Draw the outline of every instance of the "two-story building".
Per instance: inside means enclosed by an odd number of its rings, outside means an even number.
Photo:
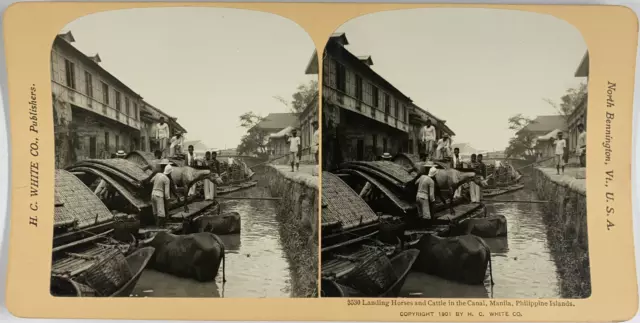
[[[587,127],[587,111],[588,93],[586,93],[574,110],[569,116],[567,120],[568,144],[570,151],[575,151],[577,140],[579,134],[577,128],[578,124],[583,124],[585,131]],[[589,71],[589,55],[588,51],[584,56],[574,75],[577,77],[581,77],[586,78],[588,83]]]
[[[156,126],[162,117],[169,126],[170,135],[172,136],[176,134],[176,132],[187,133],[186,129],[177,122],[177,118],[169,115],[147,102],[143,100],[140,115],[142,121],[140,134],[141,150],[152,152],[159,149],[159,143],[155,140],[156,130]]]
[[[119,150],[130,151],[144,148],[141,138],[142,121],[140,117],[145,105],[141,96],[100,65],[101,60],[98,54],[87,56],[71,44],[76,41],[70,31],[56,37],[51,52],[51,81],[55,128],[56,167],[63,167],[80,160],[91,158],[108,158]]]
[[[298,114],[297,124],[300,132],[301,144],[304,150],[302,153],[301,162],[315,162],[315,158],[311,151],[312,140],[315,130],[312,123],[318,121],[318,116],[319,104],[318,99],[319,93],[317,93],[309,103],[305,109]]]
[[[410,114],[419,115],[425,111],[416,107],[410,98],[371,68],[373,61],[371,56],[356,56],[345,48],[349,43],[344,32],[332,35],[327,43],[323,56],[322,75],[322,90],[323,136],[330,139],[323,140],[323,162],[329,169],[341,161],[356,160],[373,160],[384,153],[395,154],[401,152],[417,151],[417,143],[415,131],[426,120],[414,117],[415,124],[410,123]],[[305,73],[310,74],[317,74],[319,65],[315,51]]]
[[[420,131],[429,119],[436,130],[436,137],[439,138],[446,134],[452,137],[456,134],[445,124],[446,120],[441,119],[428,112],[414,104],[412,104],[409,114],[409,122],[410,126],[408,147],[408,151],[404,151],[413,154],[418,154],[420,151],[419,145],[420,139]]]

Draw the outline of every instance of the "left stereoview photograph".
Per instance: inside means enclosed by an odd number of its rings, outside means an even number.
[[[318,195],[317,157],[318,145],[318,76],[309,72],[309,58],[316,48],[306,31],[292,21],[274,14],[236,9],[175,7],[117,10],[88,15],[69,23],[54,39],[51,50],[51,79],[55,141],[55,213],[50,291],[53,296],[80,297],[213,297],[270,298],[317,297],[318,245],[317,215]]]

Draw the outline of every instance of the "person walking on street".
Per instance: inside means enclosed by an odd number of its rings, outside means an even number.
[[[426,220],[430,220],[433,218],[432,211],[432,204],[435,200],[435,183],[433,179],[437,172],[437,170],[434,166],[430,169],[428,175],[426,172],[426,167],[421,165],[421,175],[416,182],[418,186],[416,201],[418,209],[418,214],[420,218]]]
[[[163,153],[163,157],[165,157],[167,153],[168,143],[170,135],[169,127],[167,123],[165,123],[165,121],[164,117],[160,117],[159,123],[157,124],[156,125],[156,130],[155,137],[158,142],[159,146],[159,148],[162,152]]]
[[[423,161],[429,160],[433,160],[433,149],[436,139],[436,130],[432,123],[430,119],[428,119],[425,126],[422,127],[420,131],[420,138],[423,151],[424,154]]]
[[[301,143],[299,137],[297,137],[297,132],[296,130],[292,130],[292,137],[287,138],[287,140],[290,144],[289,152],[290,154],[290,161],[292,172],[299,170],[299,161],[300,147]],[[295,165],[295,170],[294,168]]]
[[[564,174],[564,170],[565,166],[564,161],[564,156],[563,156],[565,153],[566,141],[567,140],[563,139],[563,135],[562,132],[558,132],[557,137],[558,138],[554,141],[555,151],[555,162],[557,171],[557,175],[560,175],[562,170],[562,174]]]
[[[580,123],[577,127],[579,135],[578,134],[576,149],[576,154],[579,158],[581,167],[586,167],[586,132],[584,129],[584,125]]]

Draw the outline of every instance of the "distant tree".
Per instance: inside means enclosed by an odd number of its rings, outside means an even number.
[[[306,84],[300,84],[297,88],[296,92],[292,95],[292,99],[293,100],[289,101],[280,96],[275,96],[274,98],[289,108],[292,113],[297,114],[301,113],[317,96],[319,92],[317,80],[313,80]]]
[[[243,154],[252,155],[264,156],[268,154],[267,146],[268,142],[268,133],[262,129],[255,126],[265,119],[251,111],[243,114],[239,117],[241,126],[247,129],[247,133],[241,138],[241,142],[237,148],[237,153],[241,155]]]
[[[508,119],[509,129],[516,131],[516,135],[510,139],[507,147],[505,150],[505,157],[524,157],[535,156],[535,150],[534,148],[535,140],[537,136],[527,131],[521,131],[527,126],[535,122],[534,120],[523,116],[522,114],[516,114]]]
[[[575,88],[571,88],[567,90],[565,95],[562,96],[560,100],[562,102],[557,103],[552,100],[548,99],[548,98],[543,100],[553,107],[558,113],[566,118],[568,118],[571,114],[577,107],[587,92],[587,83],[582,82],[579,86]]]

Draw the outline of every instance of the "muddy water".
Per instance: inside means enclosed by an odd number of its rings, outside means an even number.
[[[227,247],[226,264],[226,283],[222,286],[222,265],[215,282],[202,283],[194,280],[180,278],[150,270],[144,272],[134,291],[132,296],[149,297],[221,297],[268,298],[291,297],[289,266],[281,247],[276,219],[275,201],[257,200],[223,200],[222,205],[222,212],[238,212],[242,218],[241,234],[220,236]],[[267,190],[261,184],[256,187],[240,192],[231,193],[230,195],[248,197],[269,196]]]
[[[492,289],[487,278],[486,286],[472,286],[451,282],[437,277],[415,272],[410,273],[404,285],[400,296],[407,297],[480,298],[561,298],[560,284],[556,265],[551,254],[547,239],[547,230],[543,221],[543,210],[541,204],[527,203],[492,203],[487,205],[489,214],[503,214],[508,220],[508,236],[504,238],[484,239],[492,250],[493,275],[495,284]],[[536,194],[528,190],[522,190],[494,198],[502,200],[537,200]]]

